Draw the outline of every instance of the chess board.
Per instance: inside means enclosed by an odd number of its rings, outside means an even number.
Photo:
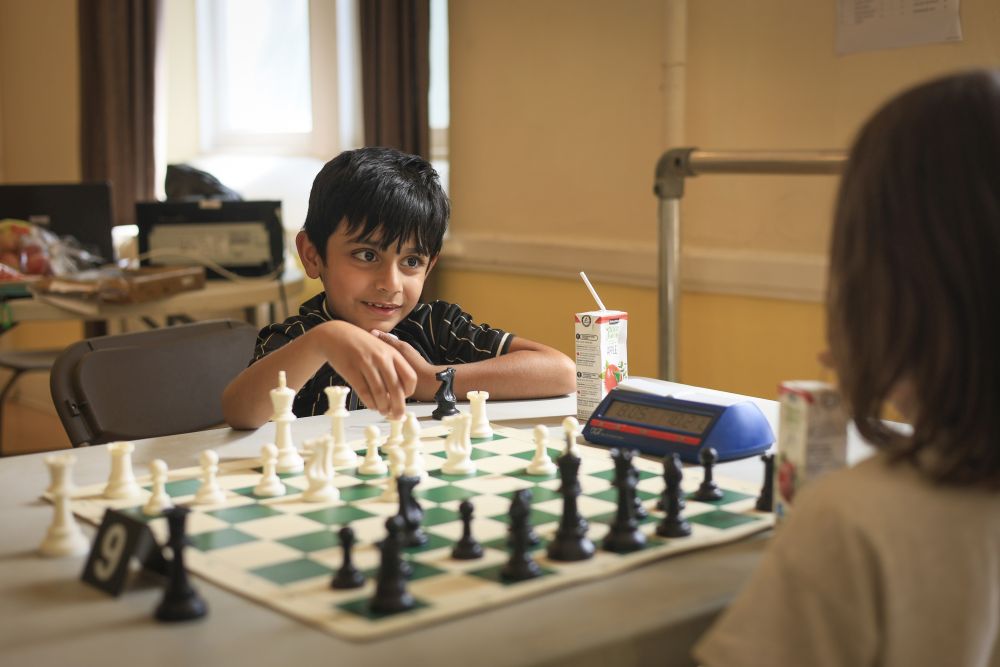
[[[413,571],[408,588],[418,603],[413,610],[383,617],[369,610],[380,553],[374,544],[385,536],[385,519],[398,511],[397,504],[379,500],[388,479],[360,474],[351,469],[338,469],[334,481],[342,497],[329,503],[304,503],[300,494],[308,485],[302,473],[280,475],[288,493],[284,497],[256,498],[252,490],[261,477],[258,459],[220,461],[218,480],[228,498],[221,505],[192,505],[188,520],[189,547],[184,555],[189,570],[209,581],[331,633],[351,640],[367,640],[403,632],[492,606],[507,604],[594,578],[606,576],[687,551],[732,541],[773,526],[773,516],[753,510],[758,488],[716,477],[725,494],[721,500],[707,504],[687,498],[685,514],[693,529],[691,537],[668,539],[656,536],[654,527],[664,514],[654,507],[664,485],[660,461],[634,458],[639,477],[637,492],[651,515],[641,523],[649,543],[641,551],[620,555],[599,548],[615,513],[617,491],[611,484],[615,467],[607,449],[581,445],[579,509],[590,523],[589,536],[598,548],[594,559],[568,564],[547,559],[545,548],[557,528],[562,506],[558,477],[532,476],[524,471],[535,451],[530,432],[497,426],[492,439],[474,440],[475,476],[443,475],[445,426],[433,425],[421,433],[428,476],[416,489],[424,514],[423,528],[429,539],[424,546],[404,549]],[[532,551],[544,576],[517,583],[505,583],[498,574],[507,560],[508,511],[513,492],[526,488],[533,492],[532,522],[542,542]],[[148,522],[161,545],[166,540],[166,519],[145,517],[140,510],[145,499],[122,502],[102,498],[103,484],[77,489],[72,507],[77,515],[97,525],[108,507],[119,509]],[[369,577],[363,589],[335,591],[328,586],[343,557],[336,532],[347,523],[353,528],[357,540],[353,554],[354,564]],[[473,535],[483,544],[485,553],[482,559],[462,561],[450,558],[451,549],[463,532],[457,505],[466,498],[474,504]],[[200,470],[195,467],[170,471],[167,490],[175,504],[190,505],[200,482]],[[686,468],[682,489],[692,493],[702,481],[701,468]],[[562,451],[553,448],[549,452],[554,460]],[[148,490],[149,478],[139,480]],[[355,447],[363,455],[362,442]]]

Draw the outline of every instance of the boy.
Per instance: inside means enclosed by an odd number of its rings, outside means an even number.
[[[307,276],[321,280],[324,291],[302,304],[299,315],[261,330],[251,365],[229,384],[222,396],[224,416],[233,428],[257,428],[271,418],[272,406],[269,396],[280,370],[285,370],[287,385],[297,391],[292,411],[298,416],[321,414],[327,409],[325,386],[349,385],[348,408],[368,407],[395,418],[403,416],[406,397],[430,401],[439,385],[434,374],[448,366],[455,366],[454,388],[458,397],[470,390],[486,390],[494,400],[561,395],[575,390],[574,362],[557,350],[485,325],[477,325],[456,305],[440,301],[429,304],[418,303],[425,279],[437,261],[451,208],[433,168],[421,158],[385,148],[364,148],[343,153],[325,165],[313,183],[304,229],[296,236],[296,246]]]

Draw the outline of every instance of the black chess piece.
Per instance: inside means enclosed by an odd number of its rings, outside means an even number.
[[[672,458],[679,456],[674,453],[666,453],[662,460],[664,474],[665,488],[667,485],[668,466],[672,465]],[[658,499],[656,505],[656,510],[667,511],[666,491]],[[684,491],[680,491],[678,495],[678,509],[681,510],[685,509],[686,504]]]
[[[468,560],[481,558],[483,555],[483,549],[479,542],[472,537],[471,530],[471,523],[474,509],[472,503],[467,499],[462,501],[459,507],[459,511],[463,525],[463,535],[453,548],[452,553],[453,558],[461,560]]]
[[[399,501],[399,515],[403,522],[402,544],[406,547],[420,546],[426,543],[428,539],[426,534],[422,531],[421,524],[423,517],[423,511],[414,494],[414,488],[420,481],[419,477],[402,475],[396,479]]]
[[[381,558],[376,579],[376,590],[369,607],[374,613],[389,614],[405,611],[415,606],[415,601],[408,591],[406,579],[402,570],[402,551],[401,534],[403,530],[403,519],[397,515],[386,520],[387,537],[379,544]]]
[[[774,454],[770,453],[761,455],[761,459],[764,463],[765,472],[761,492],[755,503],[755,507],[758,511],[765,512],[773,512],[773,489],[774,467]]]
[[[437,406],[431,415],[433,419],[440,420],[447,416],[459,414],[459,411],[456,406],[457,400],[453,388],[455,368],[449,367],[435,374],[435,376],[441,383],[437,391],[434,396]]]
[[[634,463],[634,451],[633,455],[629,457],[628,475],[633,480],[631,484],[631,494],[634,507],[634,515],[636,519],[640,521],[648,517],[649,513],[643,504],[641,499],[637,491],[637,486],[639,479],[639,475]]]
[[[528,535],[530,531],[531,494],[528,489],[522,489],[515,492],[509,511],[510,521],[509,531],[511,548],[509,560],[501,570],[500,575],[505,581],[523,581],[541,576],[542,570],[530,555]]]
[[[616,514],[609,531],[603,542],[603,549],[617,553],[626,553],[638,550],[646,545],[646,537],[639,529],[639,523],[635,514],[635,486],[638,480],[632,461],[634,454],[632,450],[612,449],[610,453],[615,465],[615,473],[613,484],[617,489],[618,493]]]
[[[343,526],[338,533],[343,552],[342,564],[331,581],[331,589],[351,589],[363,586],[365,581],[364,575],[352,563],[352,549],[355,542],[354,530],[348,526]]]
[[[204,617],[207,613],[207,605],[197,592],[190,584],[187,571],[184,564],[184,549],[187,543],[186,532],[186,517],[190,509],[176,505],[164,512],[169,528],[168,544],[172,552],[172,557],[168,563],[168,578],[163,598],[153,614],[158,621],[171,622],[192,620]]]
[[[709,447],[702,449],[699,453],[699,458],[704,470],[704,475],[703,480],[699,487],[693,496],[695,500],[708,502],[720,500],[723,496],[722,490],[713,479],[713,471],[714,465],[718,458],[717,451],[713,448]]]
[[[675,453],[664,457],[664,477],[667,484],[663,494],[663,499],[666,510],[666,517],[657,525],[656,534],[665,537],[685,537],[691,535],[691,527],[681,513],[681,501],[683,497],[682,485],[683,471],[679,455]]]
[[[549,544],[547,550],[549,558],[559,561],[575,561],[589,559],[594,555],[595,549],[593,542],[587,538],[588,523],[579,512],[577,499],[581,491],[578,476],[581,459],[570,452],[566,452],[557,459],[561,481],[560,492],[563,497],[563,509],[559,525],[554,538]]]

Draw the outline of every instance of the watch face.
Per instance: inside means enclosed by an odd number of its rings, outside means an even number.
[[[703,434],[713,420],[712,416],[655,406],[645,405],[616,400],[612,402],[603,416],[625,421],[698,435]]]

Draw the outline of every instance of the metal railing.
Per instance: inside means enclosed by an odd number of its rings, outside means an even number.
[[[659,256],[659,378],[677,381],[677,341],[680,280],[680,203],[687,178],[705,174],[814,175],[836,175],[842,172],[846,161],[846,152],[833,150],[793,151],[713,151],[687,147],[671,149],[662,154],[656,166],[654,191],[660,200],[658,240]]]

